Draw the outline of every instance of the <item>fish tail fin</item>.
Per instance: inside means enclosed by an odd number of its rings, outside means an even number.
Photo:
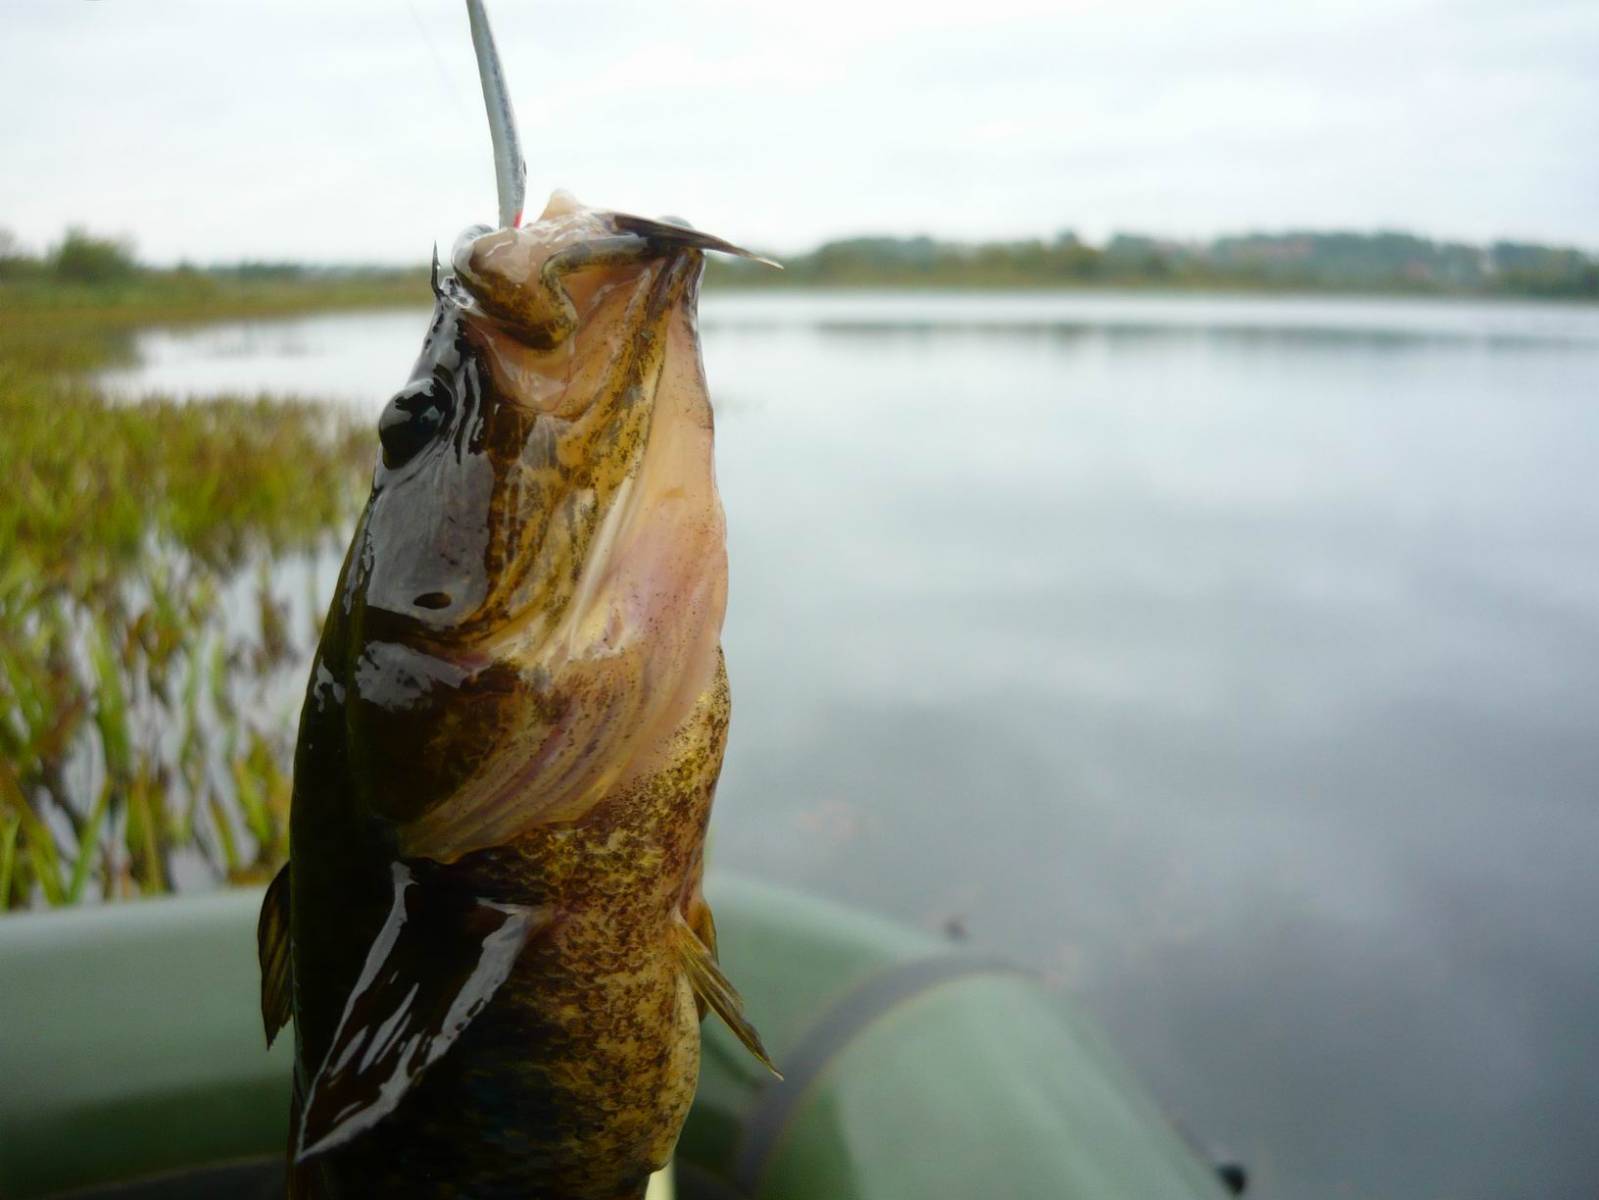
[[[270,883],[264,896],[257,927],[258,954],[261,972],[260,1001],[267,1046],[271,1047],[277,1035],[290,1019],[292,996],[292,972],[290,950],[290,866],[286,862]]]
[[[696,996],[715,1012],[751,1054],[779,1079],[783,1077],[772,1061],[754,1027],[743,1014],[743,1002],[737,991],[722,972],[714,955],[679,912],[671,927],[673,948]],[[709,922],[709,907],[705,906],[706,921]]]

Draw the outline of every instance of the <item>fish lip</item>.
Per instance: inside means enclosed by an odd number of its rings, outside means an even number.
[[[662,254],[692,250],[718,253],[746,259],[782,271],[782,264],[716,236],[704,233],[676,218],[657,220],[619,212],[607,213],[613,227],[621,232],[632,233],[645,238],[651,245],[663,245],[671,248]]]
[[[590,209],[579,206],[551,217],[542,217],[522,227],[496,229],[480,224],[468,226],[456,236],[448,256],[448,268],[442,279],[442,292],[475,317],[518,337],[520,326],[491,299],[478,294],[471,279],[473,250],[486,238],[502,236],[501,250],[514,245],[519,237],[532,237],[546,243],[542,261],[619,237],[638,238],[638,262],[669,261],[684,256],[712,253],[738,257],[781,270],[781,263],[676,220],[657,220],[619,211]],[[548,298],[558,302],[561,276],[541,278],[536,273],[518,286],[554,292]]]

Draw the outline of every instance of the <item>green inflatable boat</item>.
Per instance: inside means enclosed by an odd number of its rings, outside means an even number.
[[[786,1077],[779,1083],[762,1072],[714,1019],[706,1021],[701,1086],[673,1165],[677,1200],[972,1200],[978,1196],[1079,1200],[1215,1200],[1242,1189],[1238,1171],[1209,1164],[1173,1130],[1086,1021],[1024,972],[879,919],[794,893],[726,876],[710,880],[724,960]],[[64,1196],[124,1200],[281,1196],[290,1064],[288,1038],[266,1053],[258,1013],[254,935],[258,890],[0,918],[0,1200]]]

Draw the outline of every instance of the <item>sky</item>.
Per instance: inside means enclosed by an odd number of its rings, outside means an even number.
[[[680,216],[739,243],[790,253],[842,235],[923,233],[964,240],[1138,231],[1191,239],[1260,228],[1399,229],[1478,242],[1504,237],[1599,247],[1599,4],[1588,0],[922,0],[909,4],[822,0],[791,4],[706,0],[488,0],[528,157],[529,205],[559,185],[595,207]],[[493,161],[460,0],[6,0],[0,55],[0,226],[40,251],[72,224],[132,238],[148,262],[260,259],[410,264],[472,222],[494,220]]]

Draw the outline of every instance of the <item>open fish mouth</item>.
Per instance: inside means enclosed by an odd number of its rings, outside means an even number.
[[[683,223],[586,209],[565,191],[556,191],[538,220],[528,225],[495,229],[474,225],[459,236],[451,252],[449,276],[441,278],[435,262],[434,293],[496,323],[532,349],[549,349],[559,344],[579,325],[580,297],[572,295],[574,277],[609,271],[614,274],[685,254],[723,253],[782,269],[770,259]]]

